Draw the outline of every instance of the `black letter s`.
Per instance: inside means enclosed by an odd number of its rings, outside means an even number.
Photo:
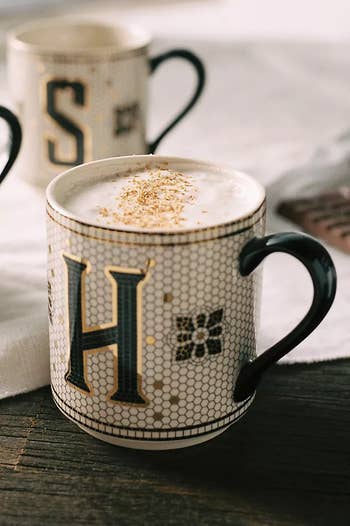
[[[64,80],[52,80],[47,83],[46,90],[47,112],[62,129],[66,131],[74,137],[76,144],[76,150],[74,158],[70,160],[58,159],[56,153],[56,142],[49,139],[47,141],[48,155],[50,162],[57,165],[75,166],[84,162],[84,133],[74,122],[58,111],[56,107],[56,100],[55,95],[57,90],[63,90],[68,88],[73,91],[74,101],[77,105],[84,106],[85,102],[85,86],[80,82],[71,82]]]

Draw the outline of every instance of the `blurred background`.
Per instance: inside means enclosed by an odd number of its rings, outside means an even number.
[[[339,40],[350,36],[350,1],[344,0],[138,0],[0,0],[0,15],[2,33],[14,18],[26,18],[60,14],[68,12],[109,18],[111,15],[116,18],[131,19],[136,22],[141,21],[157,36],[173,36],[174,34],[189,37],[203,37],[209,39],[236,39],[267,38],[313,40],[318,39]]]
[[[8,29],[26,20],[63,15],[91,18],[114,23],[127,22],[141,25],[149,30],[153,37],[152,55],[173,47],[189,47],[202,58],[207,67],[208,81],[204,96],[193,111],[162,143],[159,153],[169,153],[232,162],[237,167],[252,171],[266,183],[288,167],[304,162],[317,145],[326,142],[347,127],[350,121],[350,99],[348,95],[350,78],[347,43],[350,39],[350,0],[75,0],[0,0],[0,102],[11,104],[11,98],[6,88],[5,57],[5,37]],[[194,76],[190,68],[178,61],[159,69],[150,85],[149,135],[154,136],[181,104],[187,100],[192,89]],[[169,100],[169,88],[172,84],[179,88]]]

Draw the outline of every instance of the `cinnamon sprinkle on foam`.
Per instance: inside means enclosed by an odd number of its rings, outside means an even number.
[[[143,228],[172,228],[186,221],[183,213],[186,203],[194,201],[196,192],[190,176],[181,173],[158,168],[149,168],[147,172],[132,176],[116,198],[116,209],[110,209],[102,206],[99,211],[100,216],[109,218],[113,224],[128,225]]]

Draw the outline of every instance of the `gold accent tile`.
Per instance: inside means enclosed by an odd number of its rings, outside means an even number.
[[[171,293],[165,293],[163,297],[164,304],[165,303],[169,303],[173,301],[173,294]]]

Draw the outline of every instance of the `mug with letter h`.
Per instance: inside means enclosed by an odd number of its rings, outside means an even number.
[[[221,433],[246,413],[254,398],[256,388],[265,370],[294,348],[315,329],[332,305],[336,288],[335,268],[327,251],[314,238],[298,233],[282,233],[265,236],[265,191],[253,178],[232,169],[194,160],[157,156],[131,156],[97,161],[76,167],[56,177],[47,190],[49,313],[52,393],[57,406],[70,419],[93,436],[117,445],[145,449],[166,449],[190,446],[210,439]],[[310,273],[314,288],[314,299],[306,316],[292,332],[258,357],[256,353],[256,333],[259,314],[260,270],[255,270],[268,255],[277,252],[285,252],[299,259]],[[152,208],[152,199],[159,189],[161,199]],[[150,213],[146,213],[145,203],[151,205]],[[116,193],[122,199],[116,207]],[[190,210],[186,221],[181,214]],[[182,201],[188,192],[188,203]]]

